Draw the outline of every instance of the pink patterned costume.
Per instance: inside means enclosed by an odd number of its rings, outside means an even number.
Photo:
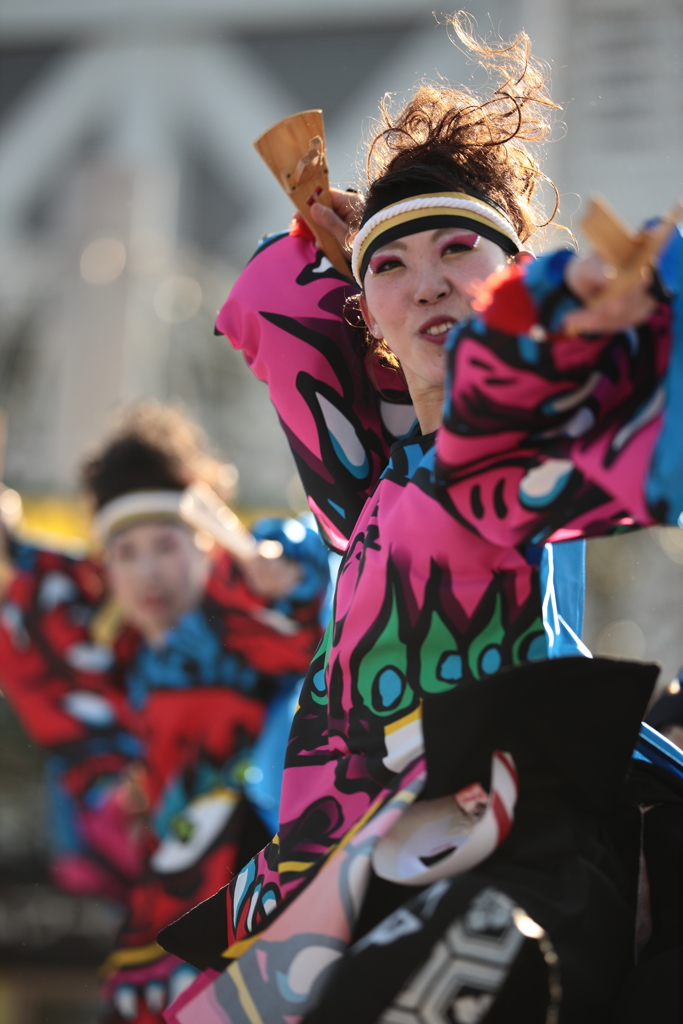
[[[417,795],[439,798],[475,781],[489,785],[486,766],[476,754],[464,765],[456,740],[469,743],[462,708],[473,715],[471,733],[483,736],[489,726],[470,702],[489,698],[514,719],[525,699],[542,702],[553,657],[566,720],[585,713],[599,669],[609,678],[610,702],[623,693],[625,741],[608,752],[623,776],[655,674],[643,668],[621,684],[609,663],[590,662],[581,640],[583,538],[678,519],[680,495],[664,493],[665,461],[681,457],[672,440],[681,334],[676,303],[661,302],[648,324],[615,337],[553,339],[562,315],[577,302],[562,285],[567,252],[508,268],[494,279],[475,316],[451,331],[443,428],[427,437],[414,430],[412,409],[396,374],[379,366],[369,371],[364,340],[344,319],[343,300],[357,290],[337,274],[304,236],[292,234],[268,239],[242,274],[216,323],[269,388],[322,532],[343,555],[331,623],[308,672],[288,746],[278,837],[221,892],[162,934],[161,944],[189,959],[198,935],[215,934],[213,958],[205,941],[193,961],[209,968],[166,1016],[178,1024],[289,1024],[309,1018],[354,937],[368,886],[372,849]],[[614,790],[570,780],[567,750],[560,741],[540,755],[574,792],[574,805],[600,812],[615,802]],[[526,857],[514,830],[490,860],[505,876],[504,850],[515,863]],[[541,787],[521,747],[515,756],[522,780]],[[678,235],[665,262],[672,278],[681,265]],[[549,343],[533,341],[528,331],[539,322],[548,331]],[[556,918],[535,904],[534,914],[551,932]],[[221,944],[230,967],[221,974],[214,969]],[[524,905],[524,886],[504,890]],[[491,736],[490,750],[515,748]],[[623,931],[627,908],[613,913]],[[510,829],[499,822],[498,843]],[[540,682],[526,694],[524,679]],[[584,734],[586,761],[594,755]],[[565,803],[554,819],[562,827]]]

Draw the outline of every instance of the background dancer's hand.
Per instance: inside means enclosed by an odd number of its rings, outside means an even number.
[[[314,203],[311,208],[311,217],[315,223],[332,234],[346,252],[350,254],[349,231],[363,202],[359,194],[348,192],[331,187],[332,209],[319,203]]]
[[[593,253],[586,257],[576,257],[568,262],[565,272],[565,285],[583,304],[591,303],[590,308],[577,309],[567,314],[563,322],[564,332],[571,335],[614,333],[643,323],[652,315],[657,303],[651,292],[652,271],[643,267],[643,274],[635,284],[616,294],[606,294],[604,301],[600,301],[600,294],[611,286],[614,276],[612,269]]]
[[[280,554],[273,557],[274,549],[265,546],[279,544],[275,541],[264,541],[252,559],[243,561],[241,565],[248,586],[254,594],[272,601],[286,596],[293,590],[303,577],[302,568],[297,561]]]

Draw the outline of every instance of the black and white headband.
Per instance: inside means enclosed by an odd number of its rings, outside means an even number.
[[[513,226],[504,213],[483,200],[465,192],[440,192],[418,195],[393,203],[376,212],[361,226],[354,239],[352,253],[352,269],[355,279],[361,287],[372,255],[379,248],[387,243],[408,235],[449,226],[467,228],[496,243],[509,255],[514,255],[524,247]]]

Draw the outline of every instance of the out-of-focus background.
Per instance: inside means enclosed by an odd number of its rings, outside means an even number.
[[[302,498],[290,456],[265,393],[225,341],[212,335],[214,315],[261,234],[286,226],[292,210],[252,147],[252,141],[270,124],[300,108],[324,108],[332,180],[346,187],[357,181],[362,128],[387,89],[401,96],[422,78],[471,82],[473,70],[435,21],[432,0],[102,0],[0,0],[0,403],[9,420],[4,480],[22,493],[31,526],[66,532],[84,530],[84,515],[74,500],[77,466],[116,403],[144,396],[181,400],[205,427],[219,452],[239,466],[243,509],[299,507]],[[683,192],[683,3],[675,0],[469,0],[480,31],[508,36],[524,26],[553,72],[553,90],[566,130],[550,149],[546,169],[560,187],[563,222],[577,229],[583,197],[601,191],[631,224],[666,210]],[[2,701],[0,718],[0,1024],[83,1024],[94,1019],[95,965],[116,927],[116,912],[104,903],[62,897],[46,883],[39,759]],[[661,660],[665,684],[683,663],[683,531],[659,530],[590,543],[586,641],[598,653]]]

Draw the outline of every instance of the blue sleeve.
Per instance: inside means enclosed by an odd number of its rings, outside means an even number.
[[[249,764],[244,774],[244,791],[247,798],[254,807],[266,827],[274,835],[278,832],[280,799],[285,758],[290,731],[303,680],[299,679],[297,683],[289,689],[280,689],[270,703],[261,733],[250,752]]]
[[[672,319],[671,328],[671,348],[668,369],[662,383],[664,394],[663,424],[657,442],[646,484],[646,495],[648,505],[660,520],[670,525],[683,525],[681,518],[683,511],[683,238],[677,229],[657,262],[658,275],[664,290],[670,298]]]
[[[544,545],[540,561],[539,569],[544,629],[546,633],[547,657],[552,658],[579,656],[592,656],[582,640],[585,593],[585,540],[581,539]]]

